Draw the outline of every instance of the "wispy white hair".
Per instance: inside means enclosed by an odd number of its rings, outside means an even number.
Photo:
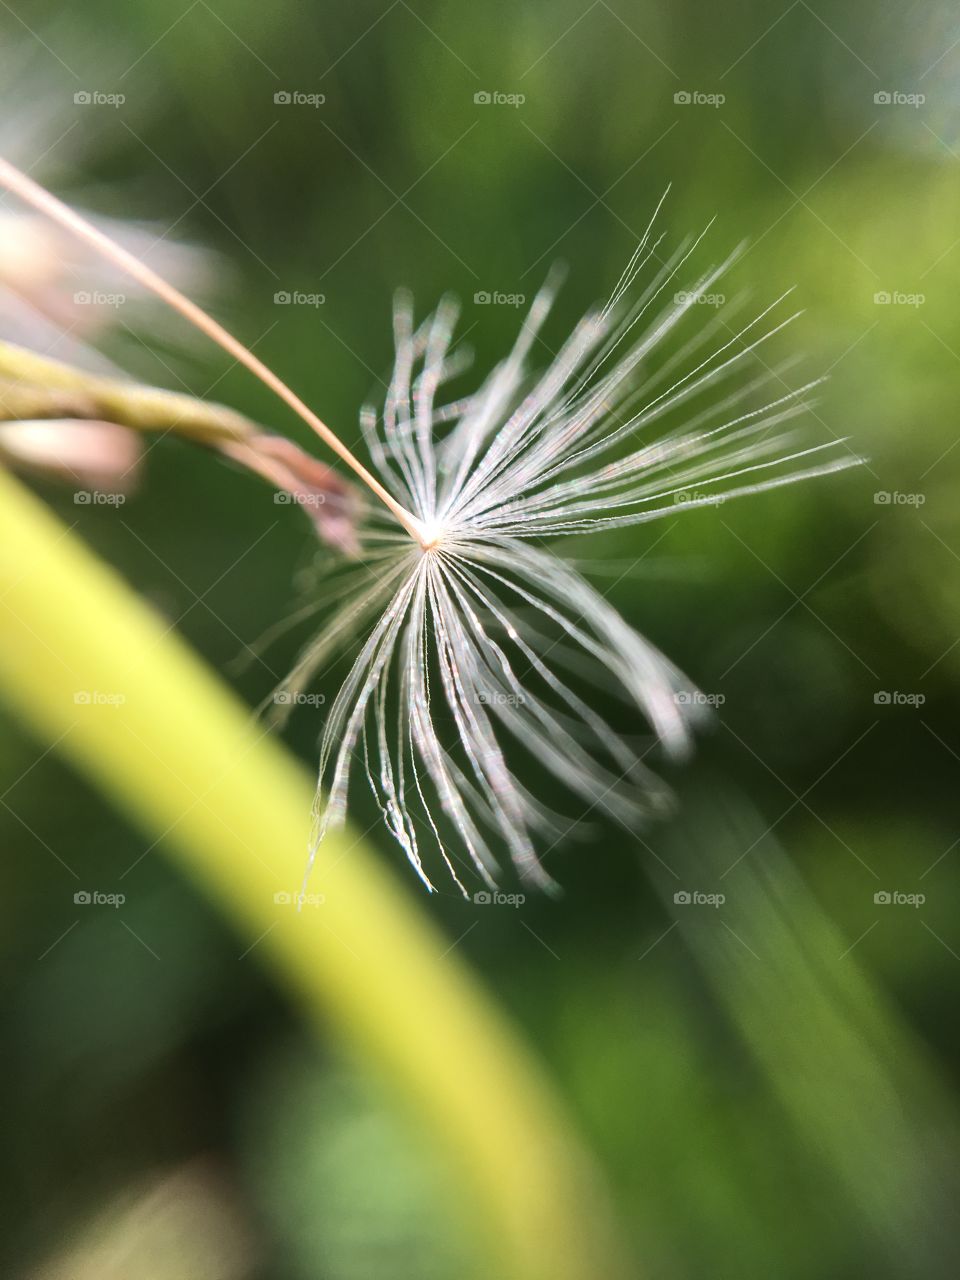
[[[490,886],[506,853],[526,882],[551,885],[537,855],[570,825],[529,790],[512,771],[513,752],[527,753],[560,796],[633,825],[663,809],[669,793],[644,763],[642,744],[615,731],[591,704],[584,680],[613,686],[641,716],[648,732],[673,757],[685,753],[700,704],[677,668],[623,618],[573,567],[541,544],[545,538],[642,523],[684,509],[842,469],[858,461],[840,441],[806,444],[794,428],[813,383],[755,401],[765,384],[787,384],[757,353],[793,316],[777,318],[786,294],[747,323],[730,326],[738,302],[715,314],[651,368],[649,359],[714,285],[730,262],[709,270],[680,294],[675,283],[702,235],[661,258],[652,220],[607,305],[585,315],[545,370],[531,376],[530,355],[554,298],[554,280],[537,294],[511,351],[473,396],[440,407],[439,390],[464,364],[451,346],[458,309],[450,299],[418,326],[408,296],[399,296],[395,309],[396,360],[383,411],[366,409],[361,419],[373,466],[388,489],[427,529],[426,547],[376,523],[366,533],[364,577],[303,654],[286,687],[300,691],[335,652],[365,632],[366,637],[327,716],[321,751],[315,841],[344,820],[351,776],[364,772],[387,826],[428,888],[434,887],[424,863],[439,852],[461,892],[468,865]],[[747,362],[760,370],[744,381],[735,377]],[[683,425],[657,431],[666,416]]]

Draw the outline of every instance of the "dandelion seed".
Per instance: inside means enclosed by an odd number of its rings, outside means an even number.
[[[421,523],[421,545],[412,547],[388,528],[371,528],[366,545],[372,568],[349,613],[336,617],[304,653],[294,677],[298,689],[364,624],[373,627],[329,713],[322,741],[315,840],[344,820],[352,776],[363,771],[390,831],[428,887],[426,843],[437,848],[464,893],[458,859],[441,833],[440,810],[478,874],[492,885],[505,849],[523,879],[549,888],[536,846],[553,842],[566,826],[517,780],[514,761],[525,753],[581,808],[602,808],[630,827],[665,809],[669,794],[634,748],[597,713],[582,688],[584,675],[619,689],[670,756],[684,755],[703,702],[678,696],[691,685],[665,656],[635,631],[582,575],[541,543],[546,538],[638,524],[677,512],[676,497],[693,507],[846,468],[856,462],[841,441],[804,445],[793,429],[811,385],[768,398],[759,408],[743,408],[743,395],[778,377],[771,369],[742,390],[718,389],[790,319],[777,317],[779,302],[736,330],[699,332],[685,348],[688,370],[661,387],[641,373],[643,363],[728,265],[706,274],[675,303],[673,282],[698,242],[684,246],[664,262],[655,260],[651,224],[607,307],[585,316],[547,369],[531,378],[528,358],[554,298],[553,282],[536,297],[512,350],[473,397],[447,408],[438,404],[439,393],[459,362],[451,347],[456,312],[448,301],[416,328],[409,299],[401,295],[395,311],[396,360],[383,411],[365,410],[362,420],[369,451],[384,485]],[[659,422],[680,409],[687,413],[684,427],[658,435]],[[576,661],[580,678],[569,683],[563,669]]]
[[[400,295],[395,311],[396,360],[384,405],[360,415],[372,465],[368,468],[256,357],[175,290],[0,160],[0,181],[114,258],[242,362],[294,408],[382,500],[362,534],[363,566],[283,687],[299,693],[330,657],[366,636],[327,715],[321,746],[313,852],[328,831],[344,822],[353,775],[364,774],[386,825],[427,887],[435,888],[426,865],[439,854],[462,893],[470,869],[492,886],[506,854],[526,882],[551,887],[537,850],[561,838],[570,824],[517,779],[513,760],[522,753],[582,810],[604,809],[629,827],[665,810],[669,793],[644,760],[648,752],[605,720],[584,690],[589,682],[614,689],[669,757],[686,753],[704,701],[689,696],[690,682],[571,565],[542,543],[548,539],[639,524],[686,509],[839,471],[859,462],[839,439],[811,445],[796,428],[815,383],[775,393],[785,368],[767,365],[760,352],[795,317],[783,314],[787,294],[736,328],[737,302],[694,332],[658,364],[652,363],[730,264],[728,260],[675,292],[702,235],[666,253],[651,221],[607,305],[584,316],[545,371],[531,374],[531,357],[555,295],[554,279],[537,295],[511,350],[472,396],[442,404],[443,388],[464,364],[453,343],[457,307],[449,300],[417,326],[409,297]],[[738,387],[740,372],[759,363],[761,372]]]

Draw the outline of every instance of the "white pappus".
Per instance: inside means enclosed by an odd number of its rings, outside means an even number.
[[[344,821],[351,777],[364,772],[388,827],[429,889],[427,845],[433,845],[463,893],[462,869],[471,867],[492,886],[504,847],[525,882],[551,887],[537,851],[555,843],[571,826],[514,775],[511,760],[518,749],[590,810],[602,807],[629,825],[663,809],[668,792],[646,765],[634,733],[617,731],[590,703],[587,684],[608,685],[626,702],[629,717],[671,756],[683,755],[702,705],[674,665],[620,616],[610,603],[543,540],[643,523],[684,508],[769,489],[859,464],[842,439],[809,444],[795,422],[807,409],[813,382],[791,389],[783,378],[787,365],[767,365],[762,350],[795,316],[778,317],[787,293],[746,323],[730,324],[744,302],[736,298],[682,338],[680,328],[736,257],[703,273],[682,293],[673,288],[706,232],[666,254],[653,230],[659,205],[606,306],[586,314],[543,372],[531,373],[532,356],[556,289],[552,281],[536,296],[512,350],[473,395],[441,405],[440,389],[465,366],[463,353],[451,347],[457,310],[449,300],[417,326],[409,299],[401,295],[395,310],[396,359],[384,409],[361,414],[373,471],[285,382],[218,322],[126,249],[1,157],[0,185],[76,236],[173,308],[269,387],[381,501],[362,532],[361,567],[285,684],[287,707],[330,659],[365,638],[325,719],[310,865],[325,832]],[[318,607],[328,609],[335,595],[328,587]]]
[[[414,541],[379,509],[363,537],[364,565],[338,612],[306,649],[285,687],[299,690],[365,627],[370,629],[327,716],[322,739],[314,845],[344,820],[351,779],[363,772],[392,834],[428,888],[427,845],[440,854],[462,893],[464,860],[491,886],[505,848],[524,882],[552,886],[537,851],[556,842],[570,824],[516,779],[511,761],[524,751],[582,807],[606,809],[629,826],[663,809],[669,792],[643,762],[647,752],[605,722],[584,693],[584,677],[617,689],[670,756],[685,753],[701,704],[677,694],[691,685],[665,656],[633,629],[575,568],[541,543],[548,538],[647,522],[679,509],[771,488],[857,464],[842,440],[806,444],[795,429],[813,383],[790,390],[758,350],[795,316],[777,317],[786,294],[746,324],[731,326],[734,301],[648,369],[650,360],[731,263],[709,270],[681,294],[674,284],[703,235],[662,258],[652,219],[607,306],[586,314],[545,370],[530,374],[531,355],[556,290],[549,281],[531,305],[512,350],[472,397],[440,405],[439,391],[465,364],[451,344],[458,310],[448,299],[417,327],[409,297],[399,297],[395,310],[396,359],[383,411],[365,410],[361,419],[374,471],[390,494],[416,520]],[[746,362],[757,367],[747,381],[735,379]]]

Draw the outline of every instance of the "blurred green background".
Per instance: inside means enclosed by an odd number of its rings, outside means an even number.
[[[811,426],[869,456],[861,470],[568,546],[627,618],[721,704],[692,764],[670,774],[679,798],[674,820],[630,834],[600,816],[547,858],[565,897],[482,911],[451,892],[425,903],[530,1040],[604,1169],[636,1253],[637,1276],[843,1277],[957,1274],[957,1069],[960,621],[957,414],[960,355],[960,24],[947,5],[669,4],[273,4],[92,0],[80,10],[14,0],[2,9],[4,136],[46,155],[33,172],[88,208],[150,222],[218,253],[206,291],[220,316],[349,439],[362,401],[379,393],[391,360],[390,296],[405,284],[424,309],[448,289],[460,295],[478,372],[503,352],[520,320],[515,306],[475,303],[477,292],[532,295],[555,260],[570,268],[540,355],[545,362],[585,307],[609,294],[666,184],[665,224],[678,236],[716,216],[708,252],[717,260],[744,237],[750,244],[730,283],[762,305],[793,284],[805,313],[778,347],[805,358],[785,376],[791,386],[827,371]],[[465,1277],[475,1263],[448,1224],[430,1155],[332,1042],[318,1046],[251,952],[145,840],[6,718],[2,746],[2,1090],[9,1138],[0,1166],[5,1275],[312,1278]],[[251,662],[244,648],[292,611],[315,552],[305,520],[256,481],[167,438],[150,450],[144,485],[122,508],[80,508],[51,485],[42,493],[254,705],[272,690],[304,636],[293,632]],[[125,328],[124,316],[100,345],[138,377],[219,399],[309,443],[266,391],[199,339]],[[355,821],[419,891],[358,785]],[[77,906],[65,859],[88,887],[127,895],[123,911]],[[286,733],[305,761],[316,757],[317,709],[305,708]],[[125,95],[123,106],[73,103],[78,91]],[[324,295],[319,306],[274,303],[281,292]],[[524,96],[521,104],[474,101],[482,93]],[[721,907],[681,899],[722,893]]]

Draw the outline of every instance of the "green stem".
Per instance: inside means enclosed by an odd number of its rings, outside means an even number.
[[[246,441],[263,429],[228,407],[164,389],[142,386],[116,378],[101,377],[48,358],[12,344],[0,342],[0,419],[47,418],[96,418],[144,432],[173,432],[200,443],[217,444]]]
[[[277,892],[297,892],[304,870],[313,788],[303,771],[148,607],[14,479],[0,471],[0,690],[42,741],[54,744],[173,855],[251,942],[252,956],[270,961],[311,1022],[325,1028],[328,1018],[404,1098],[441,1152],[496,1276],[517,1280],[606,1280],[623,1274],[608,1209],[593,1168],[572,1137],[552,1091],[521,1044],[439,931],[350,832],[323,841],[309,888],[326,898],[318,909],[298,911],[275,902]],[[76,701],[81,691],[122,694],[123,704]]]

